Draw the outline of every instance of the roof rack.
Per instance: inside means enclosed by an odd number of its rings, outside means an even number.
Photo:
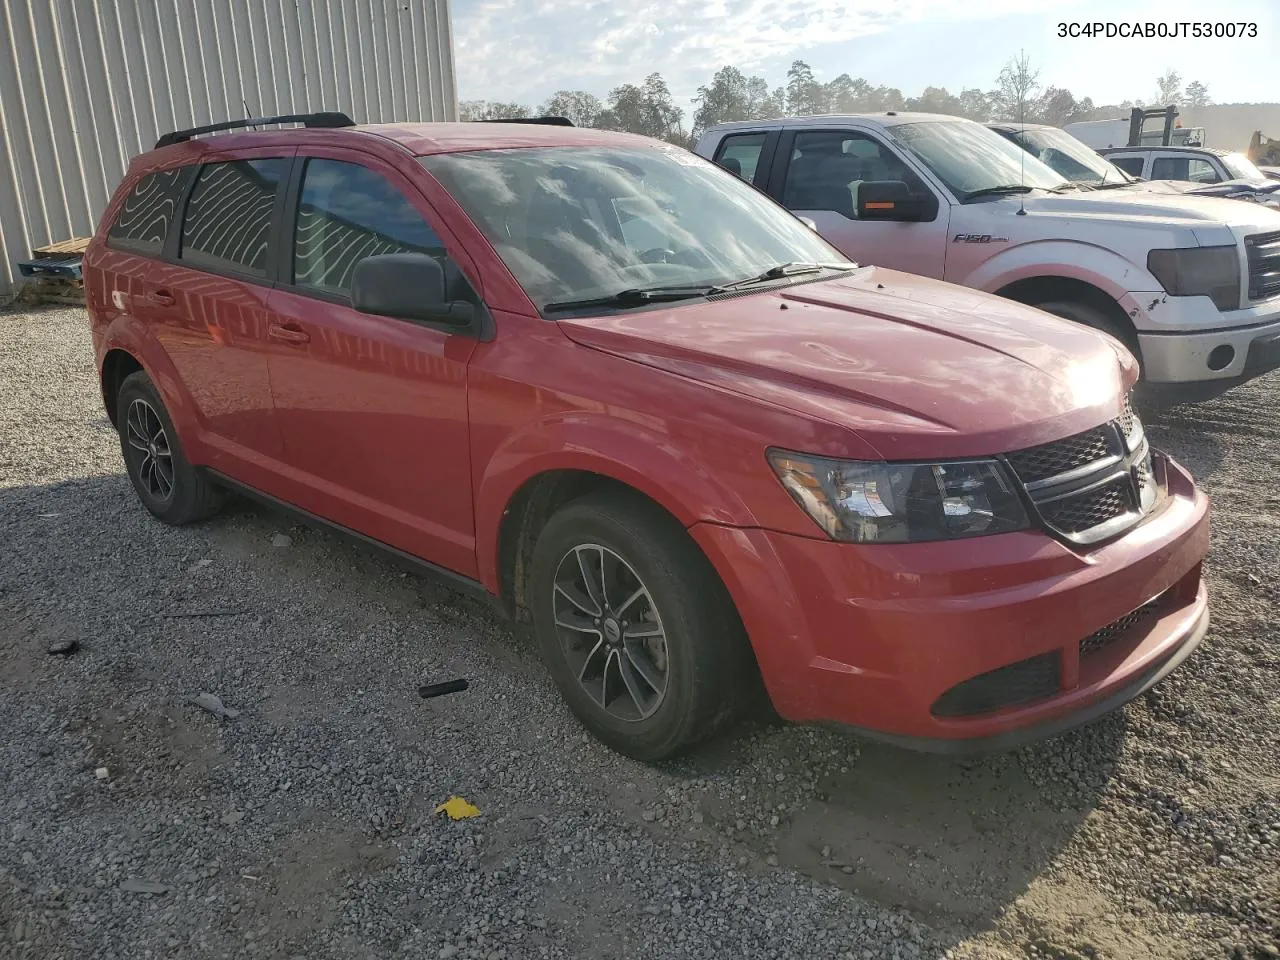
[[[309,128],[338,128],[354,126],[354,121],[343,112],[317,112],[315,113],[241,119],[195,127],[163,134],[155,145],[155,149],[186,141],[197,135],[208,133],[259,126],[292,123],[300,123]]]
[[[555,116],[544,116],[529,118],[505,118],[482,120],[477,122],[533,124],[574,127],[572,121],[565,117]]]

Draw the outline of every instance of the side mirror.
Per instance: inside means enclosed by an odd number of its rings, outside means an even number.
[[[916,221],[932,219],[934,203],[928,198],[912,193],[904,181],[887,180],[883,181],[863,181],[858,185],[857,198],[857,215],[860,220],[903,221]]]
[[[402,319],[445,324],[451,326],[464,327],[470,324],[474,315],[474,306],[469,301],[447,301],[444,269],[437,260],[425,254],[415,253],[399,253],[367,257],[356,264],[352,273],[351,296],[353,308],[362,312]]]

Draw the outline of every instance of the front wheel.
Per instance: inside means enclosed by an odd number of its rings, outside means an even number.
[[[1038,309],[1109,334],[1121,342],[1133,355],[1141,367],[1140,347],[1132,330],[1125,329],[1111,317],[1095,307],[1078,301],[1048,301],[1042,303],[1034,304]]]
[[[673,756],[725,726],[749,696],[754,665],[742,625],[721,581],[686,532],[665,512],[639,497],[612,491],[575,501],[552,517],[535,543],[528,598],[541,651],[555,683],[578,719],[602,742],[636,759],[651,761]]]

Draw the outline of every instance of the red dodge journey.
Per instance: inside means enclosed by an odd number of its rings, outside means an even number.
[[[1150,446],[1127,397],[1138,373],[1134,358],[1111,337],[996,296],[846,260],[803,222],[734,175],[677,147],[630,135],[538,123],[355,125],[341,114],[311,114],[177,131],[134,160],[85,256],[85,286],[103,394],[136,495],[158,519],[177,525],[211,516],[229,490],[258,497],[495,598],[510,617],[531,624],[551,675],[572,711],[599,739],[638,759],[666,758],[728,724],[762,686],[777,713],[791,721],[831,723],[916,749],[1002,748],[1066,730],[1116,708],[1178,667],[1205,634],[1209,618],[1200,567],[1208,542],[1207,502],[1184,469]],[[220,133],[250,123],[276,129]]]

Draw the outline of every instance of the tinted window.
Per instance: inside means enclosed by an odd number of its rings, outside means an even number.
[[[184,175],[190,168],[185,167],[149,174],[141,178],[126,198],[108,234],[108,242],[110,246],[157,254],[160,252],[174,219],[180,198]]]
[[[1132,176],[1141,176],[1143,171],[1144,163],[1144,158],[1140,156],[1131,156],[1129,157],[1107,157],[1113,164]]]
[[[1219,178],[1212,164],[1204,159],[1181,157],[1159,157],[1154,160],[1152,170],[1152,180],[1168,180],[1191,181],[1206,183],[1218,182]]]
[[[188,203],[183,223],[180,257],[191,264],[265,277],[267,269],[271,218],[277,190],[288,174],[291,161],[285,157],[207,164],[202,168]]]
[[[380,174],[359,165],[335,160],[310,159],[306,165],[295,233],[294,283],[298,286],[344,296],[349,294],[351,277],[355,264],[366,257],[391,253],[416,252],[444,258],[444,246],[432,228],[401,192]]]
[[[797,133],[784,188],[783,201],[793,210],[830,210],[851,218],[856,218],[858,187],[862,181],[898,180],[906,182],[915,193],[924,193],[924,186],[895,153],[875,140],[860,134],[819,131]]]
[[[727,169],[749,182],[753,182],[766,136],[765,134],[730,135],[722,141],[716,161]]]

